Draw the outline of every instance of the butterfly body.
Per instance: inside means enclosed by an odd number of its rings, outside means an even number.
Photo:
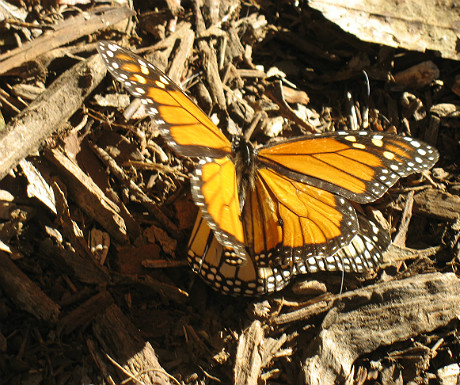
[[[255,272],[250,280],[259,282],[256,286],[263,286],[267,274],[284,282],[282,276],[294,274],[298,271],[309,271],[343,269],[359,270],[362,266],[375,264],[379,254],[369,252],[376,240],[368,242],[362,228],[367,226],[358,216],[353,205],[372,202],[379,198],[400,178],[432,167],[438,159],[438,151],[429,145],[410,137],[364,131],[343,131],[301,136],[255,148],[244,137],[233,137],[230,141],[196,104],[191,101],[167,76],[152,64],[113,43],[100,41],[98,49],[112,75],[133,95],[139,98],[158,126],[163,137],[171,148],[180,155],[200,158],[199,163],[191,179],[192,195],[209,230],[201,233],[216,240],[222,252],[217,252],[214,242],[203,241],[193,260],[207,254],[210,246],[215,256],[225,255],[222,260],[216,257],[212,260],[224,270],[231,266],[241,265],[250,259]],[[344,250],[357,235],[360,241],[353,247],[362,254],[354,261]],[[232,274],[239,275],[239,270],[232,270]],[[347,267],[339,260],[347,260]]]

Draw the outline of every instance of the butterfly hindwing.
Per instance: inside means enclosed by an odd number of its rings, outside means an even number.
[[[260,168],[257,173],[256,188],[250,194],[250,199],[245,208],[243,219],[245,224],[247,244],[252,253],[260,258],[268,258],[272,255],[283,254],[285,261],[295,255],[301,255],[305,258],[312,255],[322,256],[331,254],[349,243],[358,230],[358,221],[354,208],[346,199],[315,187],[299,182],[277,173],[274,169]]]
[[[383,261],[383,254],[391,242],[388,233],[375,223],[362,215],[358,213],[359,230],[348,245],[341,248],[337,252],[327,256],[311,256],[307,258],[296,256],[292,259],[295,274],[315,273],[321,271],[339,271],[361,273],[375,268]]]
[[[223,246],[217,241],[207,223],[199,212],[189,241],[188,250],[188,261],[193,271],[216,290],[226,294],[251,296],[265,294],[281,290],[289,283],[293,275],[292,267],[279,265],[275,266],[264,266],[259,263],[249,255],[247,255],[243,264],[238,257],[235,258],[233,249]]]
[[[110,72],[132,95],[140,99],[145,106],[146,110],[154,119],[158,125],[163,136],[171,147],[179,154],[186,156],[198,156],[221,157],[231,153],[231,144],[223,134],[197,105],[189,99],[175,83],[157,67],[129,51],[115,44],[108,42],[99,42],[98,49]]]

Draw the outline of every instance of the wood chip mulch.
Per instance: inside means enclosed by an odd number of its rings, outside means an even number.
[[[362,42],[328,22],[317,12],[293,2],[194,1],[180,4],[171,0],[163,2],[140,2],[131,8],[122,2],[85,4],[25,2],[1,3],[3,15],[0,66],[0,102],[4,123],[0,125],[0,384],[194,384],[406,384],[456,384],[459,372],[458,310],[460,306],[460,281],[456,275],[460,252],[460,118],[458,63],[440,58],[435,52],[417,53]],[[256,143],[266,143],[269,139],[337,129],[367,129],[411,135],[436,146],[442,156],[434,169],[402,180],[378,201],[364,207],[366,213],[389,231],[394,242],[379,270],[361,275],[345,274],[329,273],[298,277],[286,290],[261,298],[234,298],[215,292],[194,275],[186,262],[187,242],[197,211],[190,194],[189,179],[197,160],[177,156],[168,148],[155,125],[118,83],[112,80],[95,49],[99,40],[112,40],[151,60],[184,88],[226,133],[252,130]]]

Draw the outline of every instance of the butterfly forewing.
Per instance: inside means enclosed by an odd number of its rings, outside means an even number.
[[[110,72],[132,95],[139,98],[146,107],[146,111],[154,118],[159,127],[162,134],[172,148],[181,155],[188,156],[198,156],[221,157],[231,153],[231,144],[228,140],[199,107],[186,96],[171,79],[155,66],[129,51],[115,44],[108,42],[99,42],[98,49]]]
[[[192,195],[196,204],[201,208],[204,217],[208,222],[216,237],[222,245],[233,248],[234,252],[244,258],[246,254],[245,239],[243,228],[243,224],[241,220],[239,198],[236,175],[235,165],[229,157],[217,159],[206,158],[200,162],[191,181],[192,187]]]
[[[292,178],[335,193],[359,203],[369,203],[379,198],[400,178],[415,172],[432,167],[438,159],[438,153],[434,148],[424,143],[411,138],[379,133],[379,134],[364,131],[350,132],[329,133],[297,138],[264,147],[258,151],[258,160],[263,163]]]

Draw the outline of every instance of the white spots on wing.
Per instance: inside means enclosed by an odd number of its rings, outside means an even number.
[[[347,135],[344,139],[350,142],[356,142],[356,136],[352,135]]]
[[[375,145],[377,147],[383,147],[384,143],[383,142],[381,139],[374,136],[371,141],[373,145]]]
[[[393,160],[395,158],[395,154],[389,151],[384,151],[383,154],[384,157],[389,160]]]

